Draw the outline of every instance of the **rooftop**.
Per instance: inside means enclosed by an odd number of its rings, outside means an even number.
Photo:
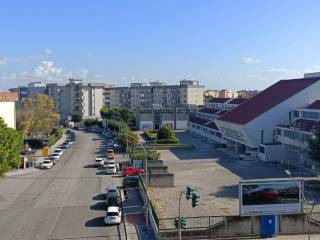
[[[314,109],[319,110],[320,108],[320,100],[317,100],[315,101],[306,107],[306,109]]]
[[[209,114],[214,114],[218,112],[219,110],[220,109],[208,108],[203,108],[201,109],[197,112]]]
[[[281,80],[244,102],[237,107],[231,110],[222,116],[221,116],[219,120],[230,122],[238,124],[245,124],[249,122],[291,97],[313,84],[320,80],[320,78],[299,78],[301,79]]]
[[[18,94],[14,92],[13,93],[11,92],[0,92],[0,102],[14,102],[18,100]]]

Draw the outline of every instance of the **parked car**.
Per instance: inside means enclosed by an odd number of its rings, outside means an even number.
[[[113,185],[109,186],[106,190],[106,197],[108,197],[108,195],[118,193],[118,189],[117,186]]]
[[[59,148],[56,148],[54,151],[54,153],[57,153],[61,156],[63,153],[63,149]]]
[[[121,200],[120,196],[118,192],[114,193],[115,192],[112,192],[108,194],[106,200],[106,204],[107,208],[109,206],[117,206],[117,207],[121,206]]]
[[[107,149],[106,153],[107,157],[114,157],[114,150],[112,149]]]
[[[114,160],[112,159],[107,159],[107,163],[110,164],[116,164]]]
[[[109,225],[110,224],[121,224],[121,209],[118,207],[111,206],[113,207],[108,207],[106,215],[104,220],[105,224]]]
[[[50,169],[53,165],[52,161],[48,159],[45,159],[41,164],[41,168],[44,169]]]
[[[144,170],[133,166],[128,166],[124,168],[122,172],[124,176],[128,176],[135,175],[143,174],[144,172]]]
[[[104,166],[104,159],[102,158],[97,158],[96,157],[95,164],[97,167],[101,167]]]
[[[107,163],[109,164],[106,166],[106,173],[109,174],[116,174],[117,172],[116,165],[115,164],[111,164]]]
[[[56,161],[57,162],[55,158],[51,156],[49,156],[49,157],[45,159],[52,161],[53,165],[56,165]]]
[[[64,142],[64,143],[60,145],[61,150],[62,149],[66,149],[70,147],[69,143]]]
[[[123,179],[123,187],[125,188],[134,187],[138,187],[139,180],[138,176],[128,176],[124,178]]]
[[[59,160],[61,155],[58,153],[55,152],[51,154],[51,157],[55,159],[57,162]]]

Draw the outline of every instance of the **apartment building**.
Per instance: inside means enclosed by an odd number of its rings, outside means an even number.
[[[8,90],[12,93],[16,93],[18,97],[19,102],[20,101],[25,99],[28,98],[29,94],[28,93],[28,87],[24,86],[19,86],[15,88],[11,88]]]
[[[110,86],[103,83],[93,83],[83,84],[83,80],[70,79],[68,84],[64,85],[60,85],[56,83],[47,84],[47,94],[54,100],[55,104],[55,110],[60,113],[63,120],[67,119],[67,117],[78,113],[82,114],[83,118],[101,118],[100,109],[105,105],[106,101],[106,91]]]
[[[141,108],[149,108],[153,106],[164,107],[162,108],[184,105],[203,105],[204,101],[203,95],[204,91],[204,85],[199,85],[199,81],[187,80],[183,80],[177,85],[167,85],[163,82],[152,82],[148,84],[144,83],[133,83],[128,87],[116,87],[111,89],[110,97],[112,98],[110,105],[112,108],[117,107],[125,107],[129,108],[133,110]]]
[[[18,99],[18,97],[17,93],[7,92],[0,92],[0,116],[8,126],[9,127],[16,129],[16,107],[15,103]]]
[[[46,94],[46,83],[38,82],[32,82],[28,84],[28,96],[31,96],[37,94]]]

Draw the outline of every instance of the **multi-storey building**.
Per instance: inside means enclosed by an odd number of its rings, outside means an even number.
[[[16,88],[10,88],[9,91],[13,93],[17,93],[18,99],[20,101],[25,99],[28,98],[29,94],[28,93],[28,87],[24,86],[19,86]]]
[[[32,82],[28,84],[28,96],[31,96],[37,94],[46,94],[46,83],[38,82]]]
[[[162,82],[153,82],[148,85],[144,83],[133,83],[128,87],[116,87],[111,89],[110,97],[112,98],[110,105],[112,107],[127,107],[133,110],[141,108],[150,108],[154,106],[166,108],[167,107],[171,107],[185,105],[203,105],[203,101],[204,85],[199,85],[199,81],[186,80],[182,80],[179,85],[166,85]]]
[[[8,126],[15,129],[16,127],[16,107],[15,103],[18,99],[18,97],[17,93],[7,92],[0,92],[0,116]]]

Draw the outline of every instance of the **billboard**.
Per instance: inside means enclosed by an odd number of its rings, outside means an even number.
[[[241,215],[268,215],[286,213],[299,213],[303,212],[303,200],[301,191],[303,191],[303,180],[301,179],[291,180],[293,179],[285,179],[277,180],[271,179],[273,180],[256,180],[240,181],[239,186],[240,214]]]

